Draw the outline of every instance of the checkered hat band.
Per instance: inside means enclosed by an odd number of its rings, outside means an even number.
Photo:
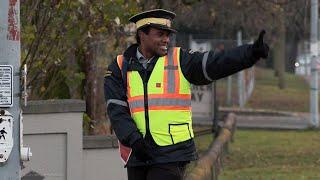
[[[136,22],[137,28],[138,30],[138,28],[147,24],[157,24],[166,26],[170,28],[171,26],[171,21],[169,19],[161,18],[146,18],[142,19]]]

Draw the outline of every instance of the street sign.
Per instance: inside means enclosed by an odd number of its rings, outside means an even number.
[[[13,147],[13,133],[12,135],[13,129],[13,118],[11,114],[7,111],[3,110],[1,110],[0,115],[0,163],[6,162],[8,159]]]
[[[192,113],[193,117],[198,118],[204,118],[208,120],[211,120],[213,116],[213,105],[212,85],[210,84],[211,85],[200,86],[196,86],[192,85],[192,91],[191,95],[192,103],[191,102],[192,108]]]
[[[12,80],[13,74],[13,67],[10,65],[0,65],[0,107],[12,107],[13,103],[13,84]]]

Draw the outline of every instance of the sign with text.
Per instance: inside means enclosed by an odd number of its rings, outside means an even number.
[[[206,118],[211,119],[213,116],[213,94],[212,85],[210,84],[211,85],[199,86],[192,85],[192,92],[191,96],[192,100],[192,113],[193,117]]]
[[[12,83],[13,75],[13,69],[11,65],[0,65],[0,107],[11,107],[13,104],[13,81]]]

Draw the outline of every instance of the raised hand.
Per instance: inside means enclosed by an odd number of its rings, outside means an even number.
[[[258,59],[261,58],[267,58],[268,56],[269,51],[269,47],[266,43],[265,44],[263,39],[266,32],[267,31],[264,30],[260,31],[258,39],[255,41],[252,47],[252,52],[254,57]]]

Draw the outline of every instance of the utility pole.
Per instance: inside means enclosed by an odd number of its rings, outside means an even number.
[[[243,102],[245,102],[244,95],[244,71],[240,71],[238,74],[238,96],[239,104],[240,108],[243,108],[245,103]],[[242,45],[242,32],[240,29],[237,33],[237,45],[240,46]]]
[[[311,0],[311,34],[310,39],[311,65],[311,73],[310,94],[310,114],[311,112],[310,118],[311,116],[310,122],[312,127],[317,128],[319,125],[319,117],[318,112],[319,114],[318,107],[318,72],[317,68],[318,50],[318,0]]]
[[[20,39],[20,0],[1,0],[0,3],[0,180],[16,180],[20,179],[20,171],[21,169],[20,164],[21,160],[29,160],[31,153],[29,148],[22,148],[22,129],[20,129],[20,125],[22,125],[22,114],[20,102],[20,95],[21,97],[20,88]]]

